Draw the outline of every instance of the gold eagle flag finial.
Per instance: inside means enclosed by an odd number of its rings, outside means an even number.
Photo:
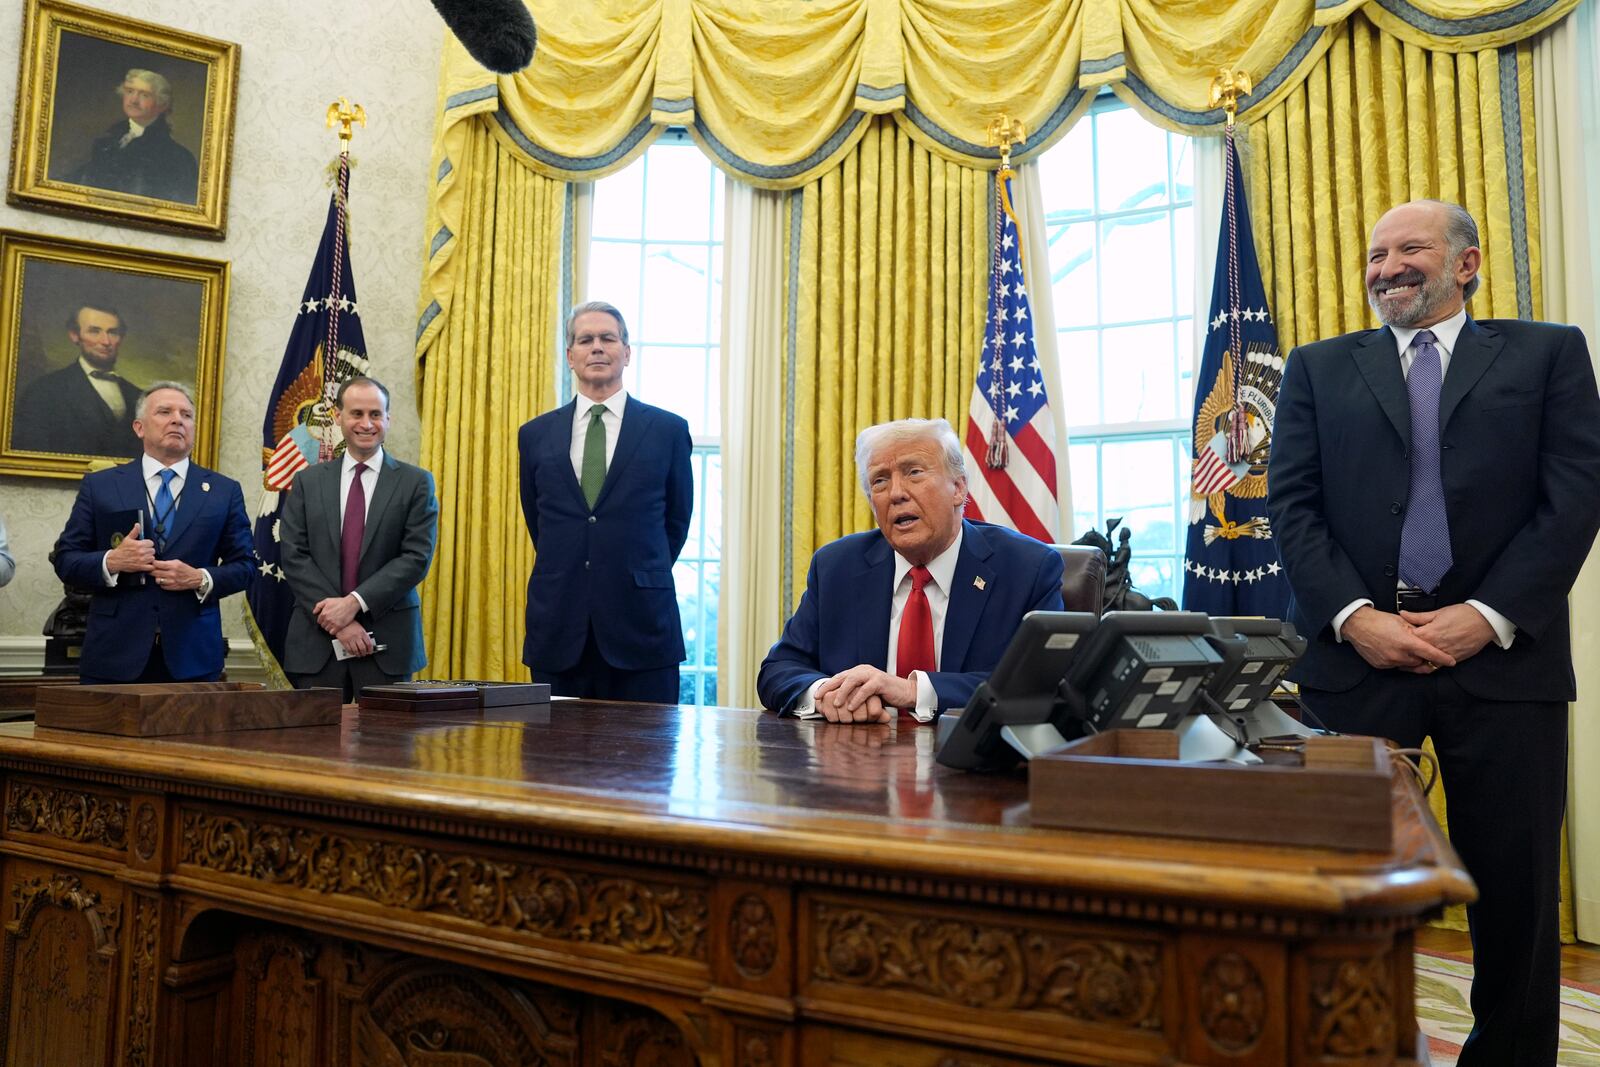
[[[990,147],[999,147],[1001,154],[1001,170],[1010,169],[1010,154],[1012,146],[1023,143],[1027,137],[1023,123],[1002,112],[997,114],[987,123],[987,142]]]
[[[1226,123],[1230,128],[1234,125],[1239,97],[1251,95],[1253,84],[1250,76],[1247,72],[1229,67],[1223,67],[1210,83],[1209,96],[1209,106],[1213,108],[1222,107],[1226,114]]]
[[[341,153],[347,153],[353,136],[353,125],[358,124],[365,128],[366,122],[366,112],[360,103],[352,105],[345,96],[341,96],[337,101],[329,105],[326,114],[326,126],[331,129],[338,123],[340,128],[338,134],[341,145]]]

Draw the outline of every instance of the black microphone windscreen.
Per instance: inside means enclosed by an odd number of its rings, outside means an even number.
[[[490,70],[500,74],[511,74],[526,68],[534,54],[537,37],[534,21],[523,0],[432,0],[434,6],[451,31],[474,59]]]

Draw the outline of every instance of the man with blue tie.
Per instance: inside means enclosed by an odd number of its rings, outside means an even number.
[[[195,414],[192,393],[179,382],[157,382],[137,400],[132,430],[143,442],[144,455],[128,464],[86,475],[53,555],[56,571],[64,583],[94,590],[80,665],[80,680],[83,684],[173,681],[212,681],[221,677],[225,648],[221,632],[219,600],[244,589],[252,569],[252,537],[239,483],[191,462]]]
[[[878,529],[841,538],[815,551],[801,602],[761,666],[756,685],[763,705],[779,713],[846,723],[888,721],[897,709],[928,722],[945,709],[962,707],[998,662],[1025,614],[1032,610],[1062,610],[1063,559],[1051,546],[1004,528],[963,519],[967,493],[961,444],[946,420],[906,419],[866,428],[858,436],[855,455],[860,482],[874,511]]]
[[[1310,645],[1294,671],[1304,705],[1333,730],[1388,737],[1409,748],[1431,736],[1446,789],[1450,838],[1480,890],[1468,911],[1474,951],[1473,1029],[1462,1050],[1461,1067],[1547,1067],[1557,1061],[1560,837],[1566,795],[1567,705],[1575,696],[1566,598],[1600,526],[1600,399],[1583,335],[1574,327],[1517,320],[1472,320],[1466,313],[1481,262],[1476,223],[1459,205],[1423,199],[1389,210],[1373,228],[1365,270],[1369,300],[1383,326],[1303,346],[1290,354],[1280,395],[1269,474],[1269,515],[1292,593],[1291,618]]]
[[[686,541],[694,495],[690,435],[685,419],[627,396],[621,381],[632,356],[626,324],[617,308],[597,300],[574,308],[566,323],[567,360],[577,386],[574,401],[525,423],[519,432],[522,507],[536,554],[528,589],[523,659],[535,681],[551,684],[553,694],[598,699],[678,703],[679,666],[685,654],[672,568]]]

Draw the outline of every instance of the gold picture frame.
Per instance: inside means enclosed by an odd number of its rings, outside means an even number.
[[[0,229],[0,473],[68,479],[143,454],[131,425],[138,392],[156,381],[180,381],[192,387],[197,405],[193,457],[204,466],[216,466],[230,271],[228,262]]]
[[[56,0],[26,0],[7,203],[18,206],[216,239],[225,235],[240,46]]]

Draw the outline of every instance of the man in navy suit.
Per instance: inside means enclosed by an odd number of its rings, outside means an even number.
[[[1387,737],[1412,748],[1431,735],[1446,785],[1450,838],[1480,889],[1468,912],[1474,947],[1473,1026],[1459,1062],[1465,1067],[1553,1064],[1556,1060],[1559,968],[1558,919],[1560,834],[1566,794],[1567,704],[1576,696],[1569,641],[1567,596],[1600,526],[1600,399],[1584,338],[1574,327],[1515,320],[1471,320],[1466,313],[1481,261],[1475,222],[1460,206],[1426,199],[1392,208],[1373,229],[1365,273],[1369,299],[1384,327],[1306,345],[1290,354],[1280,396],[1269,476],[1269,513],[1292,594],[1291,618],[1311,645],[1293,672],[1305,706],[1334,730]]]
[[[1027,611],[1062,610],[1062,559],[1052,547],[1006,529],[962,519],[967,493],[961,445],[946,420],[907,419],[866,428],[857,437],[855,465],[877,520],[878,530],[846,536],[815,552],[802,601],[760,668],[756,687],[764,706],[778,712],[847,723],[888,721],[896,708],[927,722],[947,708],[964,706],[977,686],[992,671]]]
[[[694,494],[689,427],[683,418],[626,396],[621,379],[632,355],[622,314],[608,303],[591,302],[575,307],[566,324],[567,360],[578,390],[573,402],[525,423],[519,432],[522,507],[537,556],[528,586],[524,659],[535,682],[550,683],[554,694],[588,698],[678,703],[679,666],[685,655],[672,568],[686,540]]]
[[[170,681],[212,681],[220,677],[225,656],[218,601],[245,588],[252,570],[252,536],[239,483],[189,461],[194,435],[194,402],[186,386],[173,382],[158,382],[138,400],[132,426],[144,445],[144,456],[125,465],[86,475],[52,557],[58,574],[66,584],[94,590],[80,666],[80,679],[83,684]]]

